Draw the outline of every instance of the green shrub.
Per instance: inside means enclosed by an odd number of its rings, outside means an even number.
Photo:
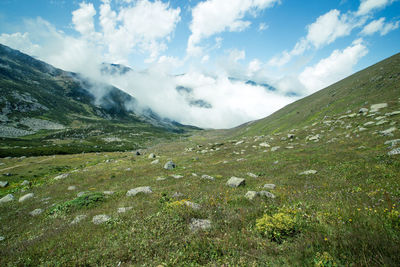
[[[327,252],[323,252],[322,254],[318,252],[317,253],[314,260],[314,262],[316,267],[334,267],[338,266],[333,257]]]
[[[84,208],[90,208],[98,205],[99,203],[104,201],[105,197],[103,193],[97,192],[91,192],[93,193],[88,193],[76,198],[57,205],[51,208],[49,212],[48,211],[49,215],[63,215],[72,212],[72,211]]]

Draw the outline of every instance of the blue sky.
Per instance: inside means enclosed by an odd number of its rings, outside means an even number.
[[[36,57],[56,66],[70,71],[81,72],[90,77],[99,77],[96,68],[101,62],[119,63],[160,76],[184,73],[184,78],[173,78],[170,86],[184,84],[193,88],[193,97],[199,97],[213,104],[210,110],[198,109],[180,103],[180,109],[174,110],[167,107],[158,108],[160,101],[154,101],[146,92],[156,93],[155,89],[133,82],[128,84],[126,76],[106,80],[141,99],[144,105],[181,122],[220,128],[231,127],[248,120],[260,118],[297,99],[319,90],[357,71],[399,52],[400,34],[399,30],[400,16],[400,0],[363,0],[359,1],[341,0],[320,1],[316,0],[301,1],[293,0],[208,0],[198,1],[120,0],[73,1],[61,0],[1,0],[0,5],[0,42]],[[238,83],[225,83],[228,77],[270,84],[276,88],[276,92],[260,92],[260,88]],[[218,100],[223,91],[227,95],[229,106],[221,104]],[[153,84],[160,91],[171,92],[162,85]],[[247,109],[239,108],[238,104],[251,106]],[[181,115],[184,108],[188,109],[186,117]],[[217,119],[199,119],[206,115]],[[231,92],[227,88],[236,88]],[[254,105],[266,106],[261,108]]]

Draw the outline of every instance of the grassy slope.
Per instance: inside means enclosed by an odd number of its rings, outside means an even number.
[[[400,156],[387,156],[388,146],[385,141],[400,138],[400,115],[388,117],[386,124],[365,126],[366,131],[359,131],[357,127],[378,117],[359,116],[337,119],[349,109],[356,111],[360,108],[375,103],[385,102],[389,104],[380,114],[400,110],[399,88],[399,65],[397,56],[366,70],[371,74],[360,73],[310,97],[293,104],[262,121],[233,130],[228,136],[236,136],[237,140],[227,140],[227,132],[206,132],[179,141],[156,145],[148,149],[144,156],[135,156],[131,153],[110,153],[3,159],[0,174],[11,173],[1,178],[10,182],[10,187],[0,190],[0,196],[13,192],[17,198],[28,192],[35,192],[35,198],[25,203],[13,202],[0,206],[0,235],[6,238],[0,242],[0,265],[121,265],[213,266],[336,266],[400,266],[400,221],[398,215],[400,200]],[[77,209],[57,217],[47,215],[54,205],[75,199],[78,191],[100,192],[112,189],[115,193],[94,207]],[[281,242],[274,241],[257,231],[256,220],[266,214],[292,214],[290,210],[296,212],[294,228],[290,219],[282,219],[280,229],[287,227],[295,229],[282,234]],[[278,187],[270,191],[276,195],[275,199],[260,198],[250,201],[243,197],[248,190],[260,190],[265,183],[274,183]],[[213,227],[208,231],[191,232],[188,226],[192,218],[210,219]],[[172,195],[177,191],[185,194],[184,198],[201,205],[200,211],[175,205]],[[154,194],[126,197],[126,191],[139,186],[151,186]],[[231,176],[246,177],[246,186],[234,189],[224,184]],[[107,224],[95,225],[91,222],[92,216],[107,213],[112,219]],[[174,171],[164,170],[161,165],[171,158],[179,165]],[[306,136],[319,133],[322,139],[316,143],[306,141]],[[154,165],[146,155],[153,152],[158,155],[161,163]],[[259,146],[262,141],[280,147],[276,152]],[[76,215],[87,214],[87,218],[75,225],[69,225]],[[215,181],[202,180],[191,173],[207,174],[215,177]],[[379,131],[397,126],[393,136],[382,136]],[[77,170],[64,180],[52,180],[56,175]],[[35,218],[27,213],[40,207],[46,211]],[[292,141],[283,139],[294,127],[296,138]],[[318,174],[305,176],[298,173],[311,169],[317,170]],[[126,213],[117,213],[117,208],[129,206],[134,208]],[[335,89],[337,93],[336,102],[330,104],[330,92]],[[278,121],[272,119],[280,114],[294,114]],[[23,179],[33,181],[32,187],[20,185]],[[325,115],[330,116],[331,124],[322,122]],[[173,179],[170,174],[184,175],[183,179]],[[169,177],[164,181],[155,181],[158,176]],[[258,174],[258,178],[248,177],[247,172]],[[78,187],[73,192],[66,189],[71,185]],[[355,90],[349,95],[344,88]],[[282,125],[277,131],[273,125]],[[374,79],[381,75],[380,83]]]

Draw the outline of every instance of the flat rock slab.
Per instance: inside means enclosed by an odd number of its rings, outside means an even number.
[[[268,189],[273,189],[271,190],[275,189],[276,185],[274,184],[264,184],[263,188]]]
[[[76,224],[80,222],[86,218],[88,216],[86,215],[77,215],[71,223],[72,224]]]
[[[0,181],[0,188],[4,188],[8,186],[9,184],[9,182],[7,181]]]
[[[245,194],[245,198],[250,199],[248,200],[252,200],[258,196],[258,192],[254,191],[249,191]]]
[[[254,178],[258,178],[258,175],[257,175],[253,173],[249,172],[246,174],[250,177]]]
[[[170,175],[175,179],[180,179],[184,177],[185,176],[179,175]]]
[[[176,168],[176,164],[172,161],[168,161],[166,164],[165,162],[164,169],[171,170],[175,168]]]
[[[110,216],[103,214],[99,215],[97,215],[93,217],[92,222],[97,225],[100,224],[104,223],[110,220],[111,218]]]
[[[103,194],[106,195],[112,195],[116,192],[112,191],[103,191]]]
[[[66,189],[70,191],[76,190],[76,186],[70,186]]]
[[[43,210],[39,208],[37,209],[36,209],[29,213],[31,216],[35,216],[40,215],[43,211]]]
[[[388,106],[388,104],[386,103],[378,103],[380,104],[375,104],[371,105],[370,110],[370,112],[376,112],[383,108],[389,107]]]
[[[398,155],[400,154],[400,148],[396,148],[394,149],[389,152],[388,153],[389,156]]]
[[[199,204],[188,201],[184,201],[183,204],[188,207],[193,209],[194,210],[199,210],[201,208],[201,204],[200,206]]]
[[[392,136],[394,131],[398,130],[397,129],[396,127],[392,127],[385,130],[379,132],[381,133],[381,134],[385,136]]]
[[[226,184],[231,187],[235,187],[235,188],[240,186],[244,186],[245,184],[245,179],[236,177],[231,177],[227,182]]]
[[[144,187],[139,187],[132,189],[129,190],[126,194],[126,196],[135,196],[140,193],[148,194],[152,193],[151,187],[149,186],[142,186]]]
[[[131,207],[122,207],[118,208],[117,212],[120,213],[125,213],[125,212],[130,210],[134,208],[130,206]]]
[[[315,174],[318,172],[315,170],[306,170],[308,171],[304,171],[300,173],[298,174],[300,175],[308,175]]]
[[[148,158],[151,159],[157,158],[155,157],[157,156],[153,153],[149,154]]]
[[[201,176],[201,179],[204,179],[213,181],[216,179],[214,177],[207,175],[205,175],[205,174]]]
[[[25,180],[20,184],[23,186],[27,186],[31,185],[31,182],[27,180]]]
[[[69,173],[65,173],[60,175],[59,175],[55,177],[54,176],[54,180],[59,180],[67,178],[70,174]]]
[[[0,199],[0,203],[6,203],[14,200],[15,199],[13,195],[11,194],[9,194]]]
[[[34,197],[34,194],[33,193],[29,193],[19,198],[19,202],[23,202],[30,199]]]
[[[275,197],[275,195],[267,191],[261,191],[257,193],[261,196],[263,196],[269,198],[270,198],[274,199]]]
[[[159,162],[159,159],[157,159],[153,161],[152,160],[151,164],[159,164],[160,160]]]
[[[210,220],[206,219],[197,219],[193,218],[190,223],[189,227],[191,231],[206,230],[210,229],[212,225]]]
[[[398,144],[400,144],[400,139],[393,139],[395,140],[390,140],[385,142],[384,144],[386,145],[390,145],[390,147],[393,147],[397,145]]]

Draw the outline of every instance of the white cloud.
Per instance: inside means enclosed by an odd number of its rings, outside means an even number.
[[[399,28],[399,21],[392,23],[393,22],[385,23],[385,18],[379,18],[381,19],[371,21],[370,23],[365,26],[361,33],[361,34],[366,35],[371,35],[377,32],[379,32],[382,37],[391,31],[392,31],[398,28]]]
[[[200,55],[203,49],[198,45],[203,39],[222,32],[227,31],[233,32],[242,31],[250,26],[251,22],[247,20],[244,20],[245,15],[249,13],[254,14],[259,10],[271,7],[275,4],[281,2],[278,0],[209,0],[198,3],[192,10],[192,21],[190,25],[191,34],[188,40],[187,51],[188,55]]]
[[[268,29],[270,27],[265,23],[260,23],[258,29],[258,31],[263,31]]]
[[[317,18],[315,22],[307,26],[307,35],[299,40],[291,51],[285,51],[269,60],[268,64],[271,66],[275,66],[279,67],[288,63],[293,56],[297,56],[303,54],[307,50],[313,47],[317,49],[332,43],[338,38],[350,35],[352,29],[358,26],[361,23],[352,19],[350,15],[346,14],[341,14],[339,10],[333,9]]]
[[[367,54],[368,50],[361,39],[353,41],[352,45],[342,50],[334,50],[330,56],[321,60],[315,65],[311,67],[307,67],[299,76],[299,81],[303,84],[307,91],[306,93],[312,93],[344,78],[353,73],[353,68],[361,58]]]
[[[21,51],[21,52],[32,55],[36,54],[36,53],[40,48],[40,46],[36,44],[32,43],[29,33],[26,32],[22,34],[23,33],[16,32],[18,33],[10,34],[6,34],[4,33],[0,35],[0,43]]]
[[[369,13],[378,9],[381,9],[391,4],[397,0],[361,0],[361,2],[359,8],[357,12],[357,15],[366,15]]]
[[[260,60],[256,59],[255,59],[251,61],[248,66],[247,75],[250,77],[254,75],[255,73],[259,72],[262,68],[262,64]]]
[[[76,31],[80,32],[83,36],[90,36],[95,34],[94,18],[92,18],[96,15],[96,11],[92,3],[86,4],[88,3],[83,2],[81,3],[80,4],[80,8],[72,12],[72,21],[74,25]]]

